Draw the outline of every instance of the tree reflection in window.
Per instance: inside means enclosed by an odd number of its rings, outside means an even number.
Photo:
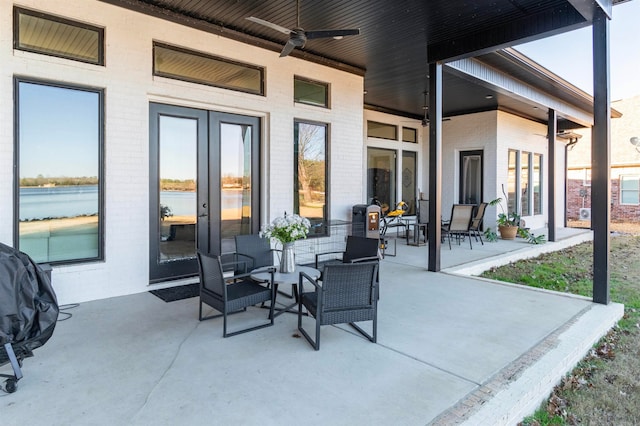
[[[312,227],[309,236],[326,235],[326,230],[327,212],[326,195],[327,167],[326,155],[327,151],[327,125],[323,124],[304,122],[295,122],[294,127],[294,212],[310,220]]]

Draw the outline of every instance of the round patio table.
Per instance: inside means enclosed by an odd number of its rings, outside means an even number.
[[[320,276],[320,271],[311,267],[296,265],[294,272],[288,273],[283,273],[279,272],[279,266],[275,266],[276,272],[274,274],[274,281],[276,296],[277,298],[278,290],[278,285],[283,284],[291,284],[292,288],[292,295],[295,301],[293,304],[287,305],[282,308],[274,308],[278,311],[273,315],[276,317],[285,312],[298,313],[297,310],[293,310],[298,304],[298,285],[300,273],[303,272],[314,279],[318,279]],[[264,266],[251,271],[251,278],[255,280],[265,282],[271,279],[269,269],[274,268],[274,266]]]

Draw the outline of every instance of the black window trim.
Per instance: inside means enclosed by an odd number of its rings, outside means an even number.
[[[190,83],[197,84],[245,93],[262,96],[266,96],[265,83],[265,68],[257,65],[246,63],[215,55],[154,40],[152,50],[152,74],[156,76]],[[183,53],[201,57],[206,59],[210,59],[259,71],[260,75],[260,87],[259,91],[247,90],[236,87],[227,86],[219,84],[177,76],[172,74],[164,73],[156,70],[155,63],[155,47],[159,47]]]
[[[20,172],[19,168],[20,152],[20,130],[19,125],[20,121],[19,110],[20,112],[19,83],[37,84],[52,87],[97,93],[99,97],[98,110],[99,117],[98,154],[99,169],[98,174],[98,216],[98,256],[89,258],[44,262],[53,265],[66,265],[93,262],[103,262],[105,258],[105,197],[106,187],[105,180],[104,147],[105,125],[105,88],[72,84],[49,80],[18,76],[14,76],[14,144],[14,155],[13,216],[13,231],[14,247],[19,249],[19,212]]]
[[[13,19],[13,45],[14,49],[24,51],[55,57],[101,66],[105,66],[105,28],[74,20],[22,7],[14,6]],[[94,31],[98,33],[98,62],[94,61],[50,52],[45,52],[41,50],[19,46],[19,16],[22,14],[48,20],[88,30]]]
[[[381,139],[385,140],[398,141],[398,125],[387,123],[382,122],[374,120],[367,120],[367,137],[370,138]],[[391,127],[395,128],[395,138],[389,138],[374,136],[370,136],[369,133],[369,123],[373,123]]]
[[[331,105],[330,100],[331,99],[330,92],[330,85],[329,83],[304,77],[298,75],[294,75],[294,103],[297,103],[327,109],[331,109]],[[320,105],[315,103],[307,102],[303,100],[296,100],[295,95],[295,82],[296,80],[314,84],[320,85],[325,87],[325,96],[324,105]]]
[[[330,159],[330,123],[304,119],[300,118],[294,118],[294,135],[299,135],[297,128],[300,123],[321,126],[325,127],[325,165],[324,169],[325,179],[325,205],[324,209],[326,214],[325,221],[325,225],[331,223],[330,204],[330,190],[331,186],[330,181],[329,165]],[[299,213],[298,174],[298,168],[297,149],[294,148],[294,212],[297,205],[298,209],[298,215]],[[329,236],[329,226],[325,226],[326,233],[310,234],[306,238],[316,238]],[[298,143],[294,136],[294,144]]]

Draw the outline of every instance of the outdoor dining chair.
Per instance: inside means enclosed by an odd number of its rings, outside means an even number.
[[[453,236],[459,241],[465,237],[469,237],[470,248],[472,249],[471,234],[470,228],[475,207],[474,205],[462,204],[454,204],[452,207],[451,217],[448,223],[442,226],[441,231],[442,238],[448,237],[449,243],[449,247],[451,250],[451,240]]]
[[[223,317],[223,337],[227,337],[273,325],[275,298],[274,273],[276,269],[270,270],[270,285],[265,287],[248,278],[250,274],[237,274],[231,277],[224,277],[222,264],[219,256],[205,254],[198,251],[197,256],[199,268],[200,284],[199,317],[200,321],[213,318]],[[270,307],[269,322],[228,333],[227,328],[227,317],[231,314],[242,311],[246,311],[247,307],[262,303],[270,301]],[[220,314],[203,317],[203,304],[209,305],[221,313]]]
[[[366,263],[326,264],[323,279],[321,284],[305,273],[301,273],[299,279],[299,290],[298,329],[315,350],[320,350],[320,327],[324,325],[347,323],[370,341],[375,343],[377,339],[377,294],[378,286],[377,279],[378,265],[375,261]],[[315,318],[315,339],[311,338],[309,334],[302,328],[303,306],[307,309],[308,314]],[[363,321],[372,321],[372,331],[371,335],[354,323]],[[311,285],[315,288],[310,292],[304,292],[304,282]]]
[[[473,216],[469,230],[471,235],[475,237],[476,241],[478,241],[478,237],[482,245],[484,244],[482,238],[482,225],[484,216],[488,203],[481,202],[477,207]]]

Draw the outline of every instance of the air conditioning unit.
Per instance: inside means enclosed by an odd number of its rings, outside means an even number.
[[[580,208],[579,214],[580,218],[580,220],[591,220],[591,208]]]

